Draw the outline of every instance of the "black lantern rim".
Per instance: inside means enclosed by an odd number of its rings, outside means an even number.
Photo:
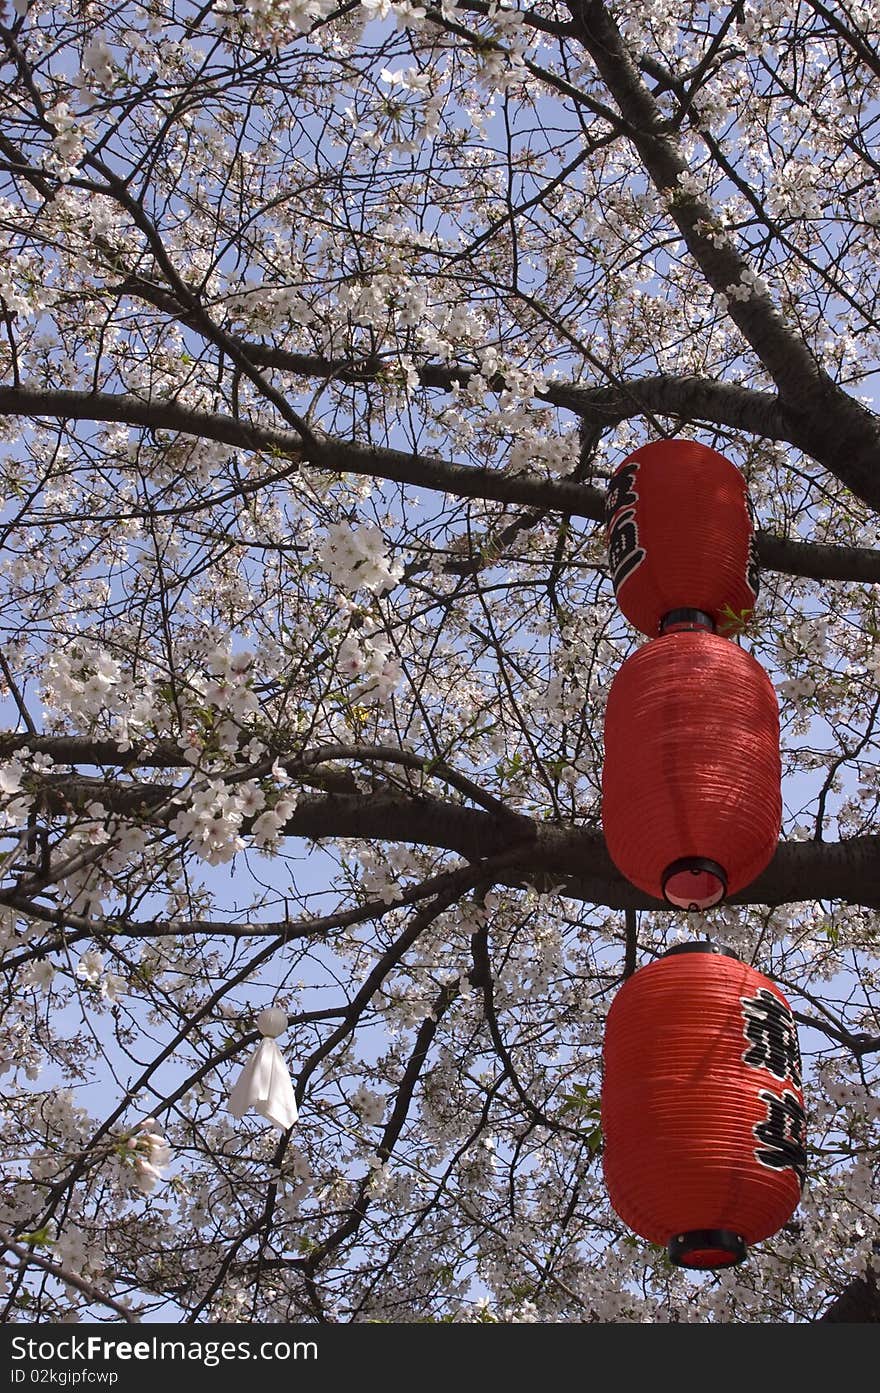
[[[732,1231],[720,1229],[691,1230],[675,1236],[668,1241],[667,1252],[670,1260],[674,1265],[702,1270],[710,1270],[734,1266],[746,1260],[748,1249],[742,1236]],[[699,1254],[712,1255],[712,1261],[699,1261]]]
[[[659,631],[661,636],[669,632],[702,630],[714,633],[716,629],[715,621],[709,613],[695,608],[676,608],[666,613],[661,617]]]
[[[738,954],[732,949],[715,943],[709,940],[684,943],[676,945],[666,951],[661,957],[665,957],[689,953],[705,953],[726,956],[740,962]]]
[[[662,891],[664,899],[676,908],[694,912],[713,907],[722,901],[727,893],[727,875],[723,867],[713,860],[699,857],[685,857],[676,860],[666,867],[662,879]],[[694,876],[705,874],[715,879],[718,883],[717,893],[700,903],[694,899],[687,903],[682,899],[674,899],[667,888],[672,879],[688,872]]]

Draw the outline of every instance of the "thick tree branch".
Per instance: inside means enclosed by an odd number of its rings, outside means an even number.
[[[420,845],[455,852],[473,863],[492,857],[494,879],[500,884],[552,886],[575,898],[617,909],[659,909],[663,904],[637,890],[614,868],[600,832],[490,813],[426,795],[411,796],[379,788],[367,794],[303,795],[280,835],[315,840],[350,838]],[[731,898],[731,903],[779,905],[811,900],[833,900],[880,909],[880,836],[866,836],[835,843],[782,842],[768,868],[749,886]],[[100,800],[109,812],[150,822],[153,809],[167,809],[174,794],[172,787],[145,784],[115,785],[81,776],[46,776],[44,797],[54,813],[81,808]],[[34,894],[54,879],[51,871],[45,877],[33,876],[2,897]],[[156,825],[162,825],[167,816],[164,810]]]
[[[833,1301],[819,1318],[819,1322],[838,1323],[880,1323],[880,1288],[878,1284],[876,1271],[871,1267],[866,1276],[856,1276]]]
[[[153,403],[125,394],[99,394],[0,387],[0,415],[47,416],[71,420],[116,422],[156,430],[175,431],[257,452],[279,455],[287,461],[283,468],[199,503],[198,507],[214,506],[247,493],[258,492],[272,482],[288,478],[306,461],[315,468],[425,486],[466,497],[488,498],[512,503],[545,504],[545,482],[492,469],[462,466],[429,457],[390,449],[370,448],[325,437],[318,448],[307,452],[297,434],[227,416],[191,410],[171,401]],[[601,493],[562,481],[550,481],[558,505],[576,513],[589,493],[595,494],[594,508],[599,515]],[[189,504],[171,508],[155,508],[155,516],[180,516],[192,510]]]
[[[600,0],[568,0],[577,33],[629,127],[631,139],[655,188],[667,201],[668,210],[692,256],[714,290],[728,298],[727,311],[779,389],[780,399],[794,426],[790,440],[818,460],[870,506],[880,509],[880,471],[876,468],[880,441],[880,422],[874,413],[847,395],[819,365],[808,347],[784,322],[769,293],[754,291],[746,299],[730,298],[730,288],[747,284],[753,268],[730,240],[717,238],[717,218],[706,200],[682,189],[679,181],[690,169],[607,8]]]
[[[0,416],[52,417],[64,420],[116,422],[154,430],[177,432],[283,458],[287,462],[276,470],[223,492],[182,505],[153,508],[154,516],[178,517],[255,493],[294,474],[307,459],[297,435],[220,414],[195,411],[171,401],[151,402],[127,395],[0,387]],[[534,506],[603,522],[605,498],[602,490],[562,480],[544,480],[387,449],[370,448],[328,439],[307,461],[317,468],[415,485],[459,496]],[[759,532],[757,540],[759,559],[767,568],[812,578],[880,582],[880,553],[869,549],[813,545]],[[728,399],[730,410],[736,397],[749,389],[733,388]],[[114,513],[111,518],[141,516],[141,511]],[[751,403],[759,414],[770,408],[763,401]],[[674,379],[683,384],[691,379]]]
[[[634,416],[659,414],[677,416],[689,421],[731,426],[773,440],[788,441],[793,427],[775,394],[740,385],[692,375],[659,374],[629,379],[607,386],[555,383],[535,392],[536,399],[571,411],[590,424],[609,427]],[[230,334],[230,338],[256,366],[272,368],[302,377],[355,386],[381,382],[384,376],[395,368],[395,357],[333,358],[293,351]],[[142,278],[130,276],[118,290],[149,302],[183,323],[190,323],[186,309],[164,289]],[[475,374],[475,368],[434,363],[416,365],[416,376],[421,386],[449,391],[455,386],[465,387]],[[497,395],[509,389],[502,373],[488,378],[488,389]]]

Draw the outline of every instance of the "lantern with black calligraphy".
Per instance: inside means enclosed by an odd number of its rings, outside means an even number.
[[[629,1228],[652,1243],[664,1245],[676,1265],[702,1269],[730,1266],[745,1259],[748,1247],[773,1235],[788,1221],[798,1204],[805,1173],[805,1125],[797,1032],[787,1000],[775,984],[724,948],[703,942],[680,945],[629,978],[615,997],[606,1021],[601,1109],[604,1176],[613,1209]]]
[[[774,688],[762,667],[752,656],[731,641],[700,629],[669,633],[642,646],[621,665],[611,684],[605,716],[602,821],[607,848],[614,864],[629,881],[648,894],[684,909],[703,910],[751,883],[771,861],[777,844],[781,821],[781,772],[778,705]]]
[[[611,477],[606,497],[606,525],[609,564],[618,606],[628,620],[650,638],[666,630],[667,617],[683,610],[699,613],[705,626],[729,637],[741,632],[752,615],[759,585],[750,506],[744,478],[735,465],[717,452],[695,441],[674,439],[649,443],[631,454]]]

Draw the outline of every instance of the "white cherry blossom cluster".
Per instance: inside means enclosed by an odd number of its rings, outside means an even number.
[[[440,1157],[450,1145],[454,1145],[459,1133],[460,1115],[457,1103],[458,1071],[455,1056],[449,1048],[439,1050],[434,1066],[425,1079],[421,1102],[421,1112],[426,1136],[430,1136],[435,1154]]]
[[[242,29],[256,40],[273,48],[280,48],[310,30],[314,21],[329,14],[334,8],[332,0],[244,0],[243,4],[235,0],[218,0],[213,9],[213,16],[221,28],[229,30]]]
[[[51,991],[53,981],[56,974],[56,967],[47,959],[37,959],[23,966],[21,978],[23,984],[46,995]]]
[[[381,1123],[385,1109],[385,1100],[383,1096],[370,1090],[363,1082],[349,1098],[349,1104],[364,1124],[368,1126],[374,1126]]]
[[[36,317],[52,304],[54,297],[51,287],[47,285],[45,267],[41,267],[39,259],[31,253],[15,253],[12,236],[0,234],[0,295],[7,307],[7,312],[12,312],[23,319]]]
[[[384,847],[382,853],[367,847],[357,849],[357,858],[362,868],[361,886],[371,899],[379,899],[388,904],[393,904],[402,897],[398,876],[389,863],[390,858],[385,854]]]
[[[424,18],[426,11],[424,7],[411,3],[407,0],[361,0],[361,8],[365,11],[368,18],[382,20],[391,15],[395,16],[399,28],[411,23],[417,24]],[[444,14],[451,14],[456,7],[450,0],[442,0],[441,9]]]
[[[110,1003],[115,1003],[126,991],[128,987],[127,979],[118,974],[105,971],[105,956],[95,950],[88,950],[80,956],[76,969],[76,977],[96,989],[100,996],[107,999]],[[40,984],[45,992],[51,984],[52,977],[43,972],[43,980]],[[49,963],[42,967],[51,967]]]
[[[52,848],[52,863],[56,867],[55,878],[62,900],[77,914],[101,913],[103,899],[111,887],[109,854],[115,849],[111,829],[112,823],[103,804],[92,802],[72,820],[64,835]],[[116,869],[125,864],[125,856],[115,858]],[[94,848],[100,855],[89,854]]]
[[[290,1146],[282,1164],[282,1170],[279,1180],[279,1209],[289,1218],[293,1218],[299,1214],[302,1202],[306,1199],[314,1184],[314,1178],[308,1158],[298,1147]]]
[[[516,434],[508,458],[508,469],[513,473],[526,472],[543,468],[554,475],[564,476],[572,472],[577,465],[579,457],[579,445],[577,433],[573,428],[554,434],[534,429],[526,439]]]
[[[149,1194],[163,1178],[162,1173],[172,1161],[170,1149],[156,1119],[150,1116],[140,1123],[135,1131],[126,1138],[118,1150],[124,1166],[124,1173],[129,1175],[135,1188],[144,1194]]]
[[[208,682],[200,685],[202,696],[206,704],[229,715],[233,720],[240,721],[259,710],[259,702],[250,685],[254,660],[254,654],[249,651],[233,654],[227,649],[217,648],[208,656],[207,665],[211,676]]]
[[[260,814],[253,823],[252,834],[255,845],[262,850],[271,852],[276,850],[283,830],[295,811],[297,804],[297,794],[289,790],[274,802],[272,806]]]
[[[525,50],[534,40],[534,35],[525,27],[520,25],[513,16],[508,17],[497,11],[492,17],[499,38],[492,47],[488,44],[474,53],[475,64],[474,79],[475,88],[491,97],[523,82],[529,76],[525,63]]]
[[[49,655],[44,666],[42,688],[45,707],[73,720],[81,728],[89,728],[102,716],[124,750],[130,745],[132,737],[155,721],[157,715],[155,686],[148,675],[133,676],[123,673],[120,663],[104,648],[86,639],[81,639],[64,649],[57,649]]]
[[[47,119],[55,132],[50,148],[43,161],[43,167],[46,172],[54,175],[63,183],[67,182],[77,170],[84,154],[86,140],[94,133],[90,123],[81,121],[72,114],[67,102],[61,100],[47,112]]]
[[[388,558],[385,541],[380,530],[371,524],[353,526],[344,522],[328,526],[326,540],[318,548],[317,557],[335,585],[348,594],[363,588],[376,595],[381,595],[394,588],[404,574],[401,562]]]
[[[26,820],[33,805],[33,797],[22,790],[22,783],[26,770],[26,765],[31,762],[29,752],[23,750],[21,755],[13,758],[0,765],[0,828],[20,827]]]
[[[825,614],[802,616],[793,615],[790,628],[781,628],[776,639],[777,652],[783,662],[796,658],[803,657],[813,661],[823,658],[827,652],[829,632],[829,619]]]
[[[248,808],[253,813],[260,808],[265,797],[258,785],[252,782],[239,785],[228,785],[221,780],[215,779],[208,782],[196,784],[177,796],[178,801],[186,801],[187,805],[172,819],[170,826],[175,835],[188,843],[199,857],[212,865],[225,864],[246,846],[240,832]]]
[[[392,70],[385,68],[381,69],[379,76],[381,81],[391,86],[398,86],[407,91],[421,93],[429,93],[432,85],[432,77],[430,73],[411,67],[406,69]]]
[[[28,1022],[20,1020],[7,1027],[0,1039],[0,1077],[20,1069],[28,1080],[33,1081],[39,1077],[43,1063],[43,1053],[34,1037],[33,1031]]]
[[[650,44],[657,53],[665,51],[666,45],[674,43],[678,39],[677,28],[682,12],[681,7],[666,0],[622,0],[615,10],[616,20],[630,42],[640,45]]]
[[[729,284],[723,293],[716,295],[716,301],[722,309],[727,310],[730,301],[747,301],[756,296],[768,294],[768,287],[765,281],[753,271],[748,268],[742,271],[739,282]]]
[[[679,197],[701,199],[707,197],[708,191],[706,179],[700,172],[690,169],[686,169],[679,172],[674,184],[669,192],[673,202]]]
[[[386,1004],[384,1013],[387,1028],[392,1038],[419,1025],[430,1013],[432,996],[426,989],[416,983],[406,983],[397,982],[385,992]]]
[[[709,241],[717,248],[733,247],[733,240],[730,232],[720,221],[701,219],[695,223],[695,230]]]
[[[52,1255],[55,1261],[67,1271],[87,1280],[95,1281],[100,1278],[105,1270],[106,1261],[101,1231],[77,1226],[69,1216],[52,1245]],[[66,1315],[66,1320],[74,1320],[79,1315],[73,1307]],[[123,1302],[128,1305],[128,1298],[122,1297]]]
[[[779,219],[795,217],[809,219],[821,216],[823,205],[823,198],[821,186],[821,167],[806,159],[788,161],[783,169],[775,170],[774,181],[767,193],[767,207],[772,216]]]
[[[245,823],[250,823],[249,833],[259,850],[275,851],[282,831],[296,809],[297,795],[290,787],[289,778],[276,760],[271,772],[272,779],[281,792],[270,796],[272,802],[267,807],[267,794],[256,778],[227,783],[222,778],[198,779],[178,790],[174,801],[180,808],[170,823],[171,830],[180,838],[187,841],[198,856],[212,865],[226,864],[246,845],[242,829]],[[260,756],[264,747],[252,742],[243,752],[246,758]]]
[[[336,293],[335,312],[344,315],[355,325],[384,332],[394,326],[400,329],[417,328],[427,333],[433,332],[431,325],[424,322],[428,313],[429,302],[427,289],[406,272],[402,264],[397,265],[398,257],[393,257],[391,270],[339,287]],[[393,246],[402,235],[396,226],[387,224],[377,229],[377,236]],[[384,144],[384,137],[380,136],[380,142]],[[357,119],[352,111],[351,119]]]
[[[293,326],[307,326],[314,321],[315,313],[294,284],[277,285],[261,284],[236,291],[231,291],[228,298],[231,306],[243,324],[255,331],[287,329]]]
[[[392,650],[391,640],[383,634],[363,634],[354,630],[347,635],[340,646],[337,657],[338,671],[341,676],[355,683],[350,695],[352,699],[366,704],[387,702],[398,686],[402,676],[401,663]]]
[[[114,64],[113,55],[107,43],[102,36],[96,35],[85,45],[82,56],[82,63],[78,81],[82,90],[87,93],[95,91],[108,92],[112,90],[114,85]]]

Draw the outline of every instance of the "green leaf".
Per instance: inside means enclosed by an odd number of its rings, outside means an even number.
[[[560,1111],[562,1115],[572,1112],[579,1112],[587,1118],[600,1116],[600,1100],[585,1085],[575,1084],[570,1093],[564,1095],[563,1103]]]
[[[51,1234],[51,1228],[48,1223],[38,1230],[23,1233],[18,1236],[19,1241],[31,1247],[45,1247],[52,1246],[54,1239]]]

